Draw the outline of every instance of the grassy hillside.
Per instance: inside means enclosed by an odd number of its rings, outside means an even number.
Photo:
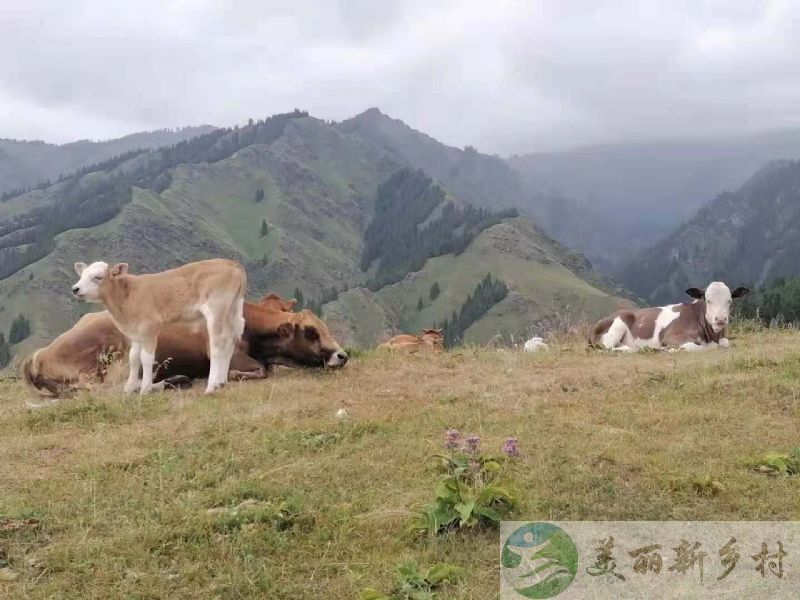
[[[507,436],[518,436],[522,455],[508,464],[508,476],[519,504],[512,517],[525,520],[797,520],[800,516],[798,477],[770,478],[752,469],[759,456],[796,447],[800,416],[796,399],[800,360],[800,339],[796,332],[771,332],[735,336],[733,350],[691,354],[587,352],[582,344],[561,342],[539,355],[467,349],[435,356],[363,355],[338,372],[278,371],[270,381],[237,384],[212,399],[193,391],[131,399],[103,389],[36,410],[25,408],[28,392],[12,381],[0,382],[0,524],[0,549],[10,582],[0,578],[0,596],[8,600],[65,598],[234,599],[355,598],[364,587],[390,588],[396,564],[410,559],[425,565],[445,560],[467,569],[465,582],[441,590],[439,600],[486,600],[497,595],[499,549],[497,531],[476,529],[428,539],[406,533],[414,511],[431,500],[440,475],[435,458],[447,427],[480,435],[488,452],[496,453]],[[350,414],[343,420],[333,416],[342,407]]]
[[[370,347],[396,332],[403,331],[415,332],[450,318],[487,273],[506,282],[512,292],[468,331],[467,341],[486,342],[495,335],[520,337],[529,334],[532,326],[559,313],[568,313],[573,321],[584,319],[593,320],[625,304],[624,300],[589,283],[578,275],[584,265],[579,257],[570,253],[543,234],[525,218],[506,220],[485,231],[460,256],[449,254],[428,260],[421,270],[410,274],[398,283],[387,286],[374,294],[354,289],[342,295],[337,301],[324,307],[326,317],[335,332],[349,344]],[[430,300],[430,288],[437,282],[442,291],[435,300]],[[416,310],[420,297],[423,301],[423,310]]]

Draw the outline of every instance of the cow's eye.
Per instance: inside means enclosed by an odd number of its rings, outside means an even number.
[[[310,341],[315,341],[319,338],[319,334],[316,328],[310,326],[305,328],[304,333],[306,339]]]
[[[94,281],[96,281],[98,282],[102,280],[104,278],[100,275],[93,277]]]

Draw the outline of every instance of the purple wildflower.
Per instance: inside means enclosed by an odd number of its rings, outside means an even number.
[[[518,456],[520,452],[519,447],[518,439],[515,437],[509,437],[505,442],[502,447],[502,452],[510,457],[514,457]]]
[[[459,431],[454,429],[448,429],[444,435],[444,443],[443,445],[445,449],[452,450],[458,448],[462,444],[462,439],[461,435]]]
[[[468,453],[473,454],[478,453],[480,449],[481,439],[478,435],[471,435],[466,438],[466,447],[465,449]]]

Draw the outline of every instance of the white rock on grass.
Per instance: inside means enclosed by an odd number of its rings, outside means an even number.
[[[525,342],[523,348],[525,352],[536,352],[548,349],[548,346],[541,337],[533,337]]]

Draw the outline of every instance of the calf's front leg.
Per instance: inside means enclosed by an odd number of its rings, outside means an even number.
[[[685,350],[690,351],[697,351],[715,348],[717,347],[717,342],[709,342],[705,344],[692,342],[688,342],[681,345],[680,347]]]
[[[141,354],[141,343],[137,341],[131,340],[131,345],[129,353],[129,376],[125,385],[124,388],[125,393],[131,393],[140,387],[139,373],[142,366],[140,352]]]

